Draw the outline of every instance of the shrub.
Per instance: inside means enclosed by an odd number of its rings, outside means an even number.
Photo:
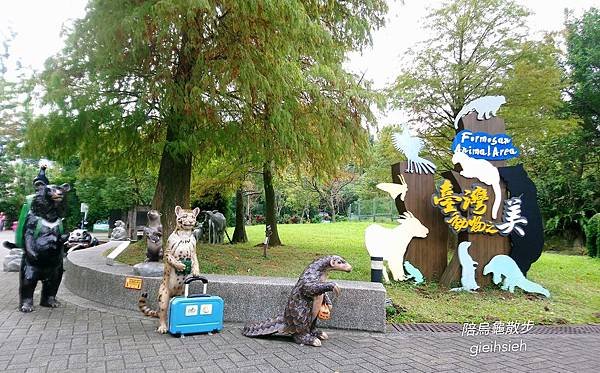
[[[591,257],[597,257],[600,253],[600,213],[597,213],[589,220],[585,228],[586,238],[586,244],[588,255]]]

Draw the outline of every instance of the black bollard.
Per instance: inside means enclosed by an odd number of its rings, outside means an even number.
[[[371,256],[371,282],[382,282],[383,278],[383,257],[375,257]]]

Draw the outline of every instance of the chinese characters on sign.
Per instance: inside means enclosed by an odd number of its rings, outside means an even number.
[[[500,231],[499,233],[504,236],[508,235],[514,230],[519,236],[523,237],[525,233],[524,229],[519,225],[527,225],[528,223],[527,219],[521,216],[521,206],[522,202],[520,197],[514,197],[505,201],[505,207],[503,217],[503,223],[499,224],[496,224],[496,226]]]
[[[457,194],[453,192],[452,185],[450,181],[446,179],[441,186],[438,195],[434,194],[432,198],[433,205],[439,208],[445,216],[445,222],[457,233],[464,231],[471,233],[481,233],[494,234],[498,233],[498,229],[490,222],[483,221],[482,217],[488,209],[485,203],[489,198],[487,194],[487,190],[483,187],[474,185],[474,189],[470,190],[466,190],[461,194]],[[466,218],[461,212],[468,213]]]

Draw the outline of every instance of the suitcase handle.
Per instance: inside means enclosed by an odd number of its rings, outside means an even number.
[[[203,295],[205,295],[207,291],[207,285],[208,281],[209,280],[204,277],[200,276],[193,276],[186,278],[184,281],[184,297],[188,298],[189,290],[189,284],[195,281],[201,281],[203,284]]]
[[[202,276],[189,276],[184,280],[184,284],[189,284],[195,281],[200,281],[206,284],[208,283],[208,279]]]

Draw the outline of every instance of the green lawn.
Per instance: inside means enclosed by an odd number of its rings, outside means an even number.
[[[583,323],[600,322],[600,260],[587,257],[545,253],[532,267],[528,276],[532,280],[540,283],[551,292],[552,298],[548,300],[522,293],[518,289],[515,295],[491,288],[475,294],[453,293],[438,287],[435,283],[416,286],[404,283],[385,285],[389,295],[400,310],[388,320],[395,322],[478,322],[499,320],[507,322],[532,320],[536,323]],[[314,258],[324,255],[333,254],[341,255],[353,265],[354,269],[351,273],[332,273],[331,278],[366,281],[370,280],[370,260],[363,243],[363,231],[371,223],[342,223],[328,224],[278,225],[280,236],[285,246],[269,248],[269,259],[262,258],[262,247],[253,247],[264,239],[264,226],[246,227],[250,243],[235,245],[198,245],[198,252],[202,273],[240,274],[259,276],[274,276],[297,277]],[[139,263],[144,257],[144,249],[139,245],[132,245],[118,260],[130,264]]]

